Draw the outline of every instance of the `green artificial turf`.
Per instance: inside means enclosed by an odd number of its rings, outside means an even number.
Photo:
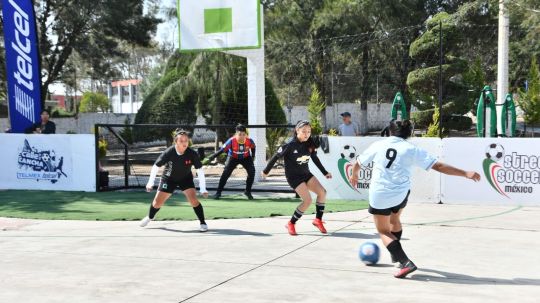
[[[8,190],[0,192],[0,217],[61,220],[138,220],[145,216],[155,193],[137,192],[133,191],[125,192],[103,192],[93,193],[81,192]],[[240,218],[251,218],[290,215],[301,201],[291,194],[291,198],[280,198],[258,197],[255,193],[255,200],[249,201],[242,195],[225,195],[219,200],[199,198],[204,207],[206,218],[211,219]],[[174,194],[157,215],[156,220],[196,220],[195,215],[191,207],[182,194]],[[326,213],[364,209],[368,206],[366,201],[336,200],[327,200]],[[314,213],[314,205],[313,204],[307,213]]]

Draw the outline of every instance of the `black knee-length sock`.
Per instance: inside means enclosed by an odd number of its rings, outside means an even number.
[[[302,211],[301,211],[297,208],[294,213],[292,217],[291,218],[290,222],[294,224],[302,217],[303,213]]]
[[[194,211],[198,218],[200,222],[200,224],[206,224],[205,220],[203,207],[202,204],[200,204],[196,207],[193,207]]]
[[[396,260],[403,264],[407,263],[409,260],[400,243],[400,241],[395,240],[391,242],[390,242],[387,247],[388,250]]]
[[[318,219],[322,219],[324,213],[325,205],[324,203],[318,202],[316,204],[316,218]]]
[[[161,208],[154,208],[152,204],[151,203],[148,216],[150,219],[154,219],[154,218],[156,214],[160,209]]]
[[[391,232],[397,239],[398,241],[401,240],[402,234],[403,231],[401,230],[397,232]]]

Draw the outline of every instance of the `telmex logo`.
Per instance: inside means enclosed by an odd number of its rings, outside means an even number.
[[[506,155],[504,147],[500,144],[492,143],[487,147],[485,155],[487,157],[483,161],[483,168],[486,178],[494,190],[505,197],[510,198],[507,193],[526,194],[532,194],[534,190],[534,186],[540,184],[540,156],[519,154],[515,152]]]
[[[15,104],[15,109],[22,115],[29,120],[35,123],[34,108],[34,101],[32,97],[21,88],[23,87],[31,93],[34,89],[34,85],[32,81],[33,77],[33,65],[38,63],[33,63],[30,55],[32,50],[35,45],[32,45],[30,38],[30,17],[15,1],[9,0],[9,4],[15,9],[12,17],[15,25],[14,32],[15,41],[12,41],[11,48],[17,53],[16,62],[16,71],[12,74],[18,84],[14,84]],[[4,16],[7,20],[10,16]]]

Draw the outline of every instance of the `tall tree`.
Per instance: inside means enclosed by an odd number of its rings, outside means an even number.
[[[77,52],[87,62],[94,73],[107,74],[111,69],[111,58],[124,55],[120,47],[122,43],[142,46],[149,46],[160,20],[152,15],[144,13],[144,0],[97,0],[93,1],[81,0],[42,0],[36,2],[36,19],[38,26],[40,49],[44,74],[42,86],[42,102],[44,102],[50,84],[63,78],[66,64],[73,52]]]

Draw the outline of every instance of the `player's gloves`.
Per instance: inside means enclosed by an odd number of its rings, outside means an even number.
[[[210,161],[207,157],[206,159],[204,159],[200,162],[204,165],[208,165],[210,162]]]

